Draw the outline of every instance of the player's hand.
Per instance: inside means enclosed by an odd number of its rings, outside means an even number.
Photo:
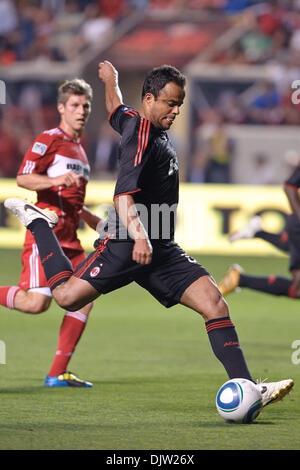
[[[80,184],[81,175],[76,174],[71,171],[67,173],[53,178],[53,186],[64,186],[68,188],[75,184],[79,188]]]
[[[132,258],[136,263],[141,264],[150,264],[150,263],[152,259],[152,250],[153,252],[152,246],[149,240],[150,239],[139,239],[135,240],[132,254]]]
[[[108,61],[103,61],[105,62],[100,62],[98,65],[98,75],[100,79],[104,82],[108,82],[112,81],[116,83],[118,82],[118,72],[112,64]]]

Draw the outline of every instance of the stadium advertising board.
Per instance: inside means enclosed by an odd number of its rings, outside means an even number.
[[[285,216],[289,211],[288,204],[281,186],[206,185],[182,183],[180,190],[180,202],[178,208],[176,235],[176,240],[185,250],[193,253],[214,254],[238,254],[261,255],[275,254],[280,255],[279,251],[260,240],[241,240],[231,245],[228,241],[228,234],[244,225],[252,215],[258,214],[262,216],[265,229],[272,232],[277,232],[283,229]],[[4,210],[3,201],[8,197],[27,197],[31,202],[35,202],[34,193],[17,187],[15,181],[2,179],[1,183],[0,248],[22,248],[24,230],[17,218]],[[91,181],[88,186],[86,200],[86,205],[99,216],[104,217],[111,203],[115,184],[105,181]],[[82,226],[79,230],[79,236],[86,250],[92,250],[95,239],[95,232],[87,226]]]

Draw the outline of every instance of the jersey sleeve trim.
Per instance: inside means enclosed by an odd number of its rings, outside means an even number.
[[[119,197],[121,196],[133,194],[138,192],[141,191],[141,188],[138,188],[138,189],[122,193],[114,195],[114,199]]]
[[[17,176],[25,175],[33,173],[36,165],[36,162],[30,160],[26,160],[26,162],[24,166],[23,170],[19,170],[17,174]]]
[[[113,114],[114,114],[116,110],[122,106],[124,106],[122,103],[120,104],[111,111],[108,117],[108,121],[110,121],[111,118]]]

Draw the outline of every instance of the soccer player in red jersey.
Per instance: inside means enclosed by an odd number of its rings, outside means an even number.
[[[59,221],[55,229],[56,236],[65,254],[70,260],[74,269],[85,259],[85,254],[77,234],[80,218],[94,229],[101,220],[84,206],[85,194],[90,172],[90,166],[85,152],[80,143],[80,138],[91,111],[92,90],[89,84],[79,78],[64,82],[59,88],[57,109],[60,115],[59,127],[40,133],[26,153],[17,175],[17,185],[37,192],[37,207],[51,209],[58,215]],[[26,313],[38,314],[47,310],[51,304],[52,295],[39,258],[39,252],[32,233],[27,230],[21,259],[23,268],[18,286],[10,286],[0,287],[0,305]],[[58,344],[54,360],[45,381],[45,386],[63,386],[92,387],[91,383],[79,379],[67,371],[68,364],[84,329],[93,303],[88,304],[74,312],[66,311],[60,331]]]

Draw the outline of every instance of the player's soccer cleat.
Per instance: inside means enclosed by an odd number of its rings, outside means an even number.
[[[261,391],[262,401],[263,407],[281,400],[290,392],[294,385],[294,381],[292,379],[283,380],[278,382],[265,382],[263,381],[257,382],[256,387]]]
[[[7,209],[11,210],[19,219],[26,228],[34,219],[41,218],[46,220],[50,228],[54,228],[58,222],[58,217],[56,213],[52,211],[45,209],[41,209],[35,205],[26,200],[19,198],[9,198],[5,200],[4,205]]]
[[[238,288],[239,284],[240,276],[243,271],[242,267],[237,264],[233,264],[235,265],[230,266],[222,280],[219,282],[218,286],[221,293],[224,296],[232,292]]]
[[[70,372],[65,372],[57,376],[51,377],[48,375],[46,376],[44,384],[47,387],[67,387],[90,388],[94,385],[90,382],[86,381],[84,381],[80,379]]]
[[[229,236],[229,240],[231,243],[241,239],[249,239],[254,238],[257,232],[262,230],[262,220],[260,216],[253,216],[244,227],[239,230],[234,232]]]

